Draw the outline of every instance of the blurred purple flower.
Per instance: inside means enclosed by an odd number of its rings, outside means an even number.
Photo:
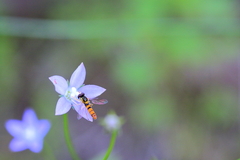
[[[27,149],[31,150],[33,152],[37,153],[41,151],[43,147],[43,140],[46,135],[48,132],[51,126],[50,122],[47,120],[41,119],[43,120],[38,120],[34,110],[30,109],[26,109],[23,115],[22,121],[13,119],[9,120],[5,123],[6,130],[15,138],[10,142],[9,146],[10,150],[14,152],[18,152]]]
[[[111,132],[115,130],[120,130],[120,129],[124,122],[124,118],[120,117],[115,114],[116,113],[112,111],[108,113],[105,117],[105,118],[100,121],[100,124],[105,127],[106,130]]]
[[[71,107],[77,111],[78,115],[78,119],[82,118],[83,117],[87,120],[92,122],[93,120],[92,116],[90,115],[85,106],[78,98],[79,93],[84,93],[87,98],[91,99],[95,98],[103,93],[106,89],[96,85],[83,85],[86,75],[86,70],[83,63],[81,63],[71,76],[70,81],[70,82],[66,81],[63,77],[56,75],[49,77],[50,81],[54,84],[56,92],[60,94],[60,97],[58,101],[56,106],[55,115],[61,115],[67,113],[70,109]]]

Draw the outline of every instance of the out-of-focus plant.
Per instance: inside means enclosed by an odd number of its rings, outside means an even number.
[[[9,120],[5,123],[5,126],[7,130],[14,138],[10,143],[9,147],[11,151],[16,152],[22,151],[26,149],[28,149],[32,151],[33,152],[37,153],[41,151],[43,147],[43,141],[50,128],[51,124],[48,120],[42,120],[44,119],[38,120],[38,119],[33,109],[26,109],[23,115],[22,121],[13,119]]]
[[[111,133],[111,137],[110,141],[109,146],[103,159],[103,160],[107,160],[111,153],[115,144],[116,139],[119,131],[124,122],[124,119],[121,117],[117,116],[114,112],[110,112],[105,118],[101,120],[101,124],[107,131]]]

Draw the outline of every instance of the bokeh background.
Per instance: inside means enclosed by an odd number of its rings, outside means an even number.
[[[93,0],[57,0],[0,0],[0,100],[1,104],[0,111],[1,128],[0,133],[0,159],[16,159],[20,160],[33,159],[37,160],[48,159],[71,160],[63,135],[62,116],[54,116],[58,95],[48,77],[54,75],[60,75],[68,79],[80,63],[84,62],[87,72],[85,84],[95,84],[108,89],[101,97],[110,100],[106,106],[93,106],[99,118],[103,118],[110,110],[114,110],[116,114],[126,119],[111,156],[111,160],[149,160],[153,159],[166,160],[234,160],[240,158],[240,110],[239,106],[240,74],[240,43],[239,0],[161,0],[103,0],[99,1]],[[51,129],[45,138],[44,148],[42,152],[38,154],[33,153],[28,150],[17,153],[9,152],[8,145],[12,138],[3,126],[7,119],[21,119],[23,112],[27,107],[33,108],[40,119],[49,119],[52,125]],[[101,158],[108,146],[110,136],[96,120],[92,123],[83,119],[78,121],[76,111],[69,110],[70,131],[74,145],[80,157],[84,160],[97,160]]]

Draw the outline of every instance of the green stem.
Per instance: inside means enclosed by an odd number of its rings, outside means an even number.
[[[116,130],[115,129],[112,133],[111,138],[108,149],[103,159],[103,160],[107,160],[111,153],[115,144],[115,143],[117,136],[118,131]]]
[[[66,114],[64,114],[63,117],[64,133],[64,135],[68,149],[71,156],[73,160],[80,160],[80,159],[77,154],[73,146],[70,135],[69,131],[68,120],[68,115]]]

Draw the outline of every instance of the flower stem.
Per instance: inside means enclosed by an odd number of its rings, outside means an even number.
[[[103,159],[103,160],[107,160],[110,155],[115,144],[115,143],[117,136],[118,131],[117,130],[113,130],[112,132],[111,139],[109,145],[109,146],[105,155]]]
[[[68,115],[66,114],[64,114],[63,117],[64,133],[64,135],[68,149],[71,156],[73,160],[80,160],[80,159],[77,154],[73,146],[70,135],[69,131],[68,120]]]

